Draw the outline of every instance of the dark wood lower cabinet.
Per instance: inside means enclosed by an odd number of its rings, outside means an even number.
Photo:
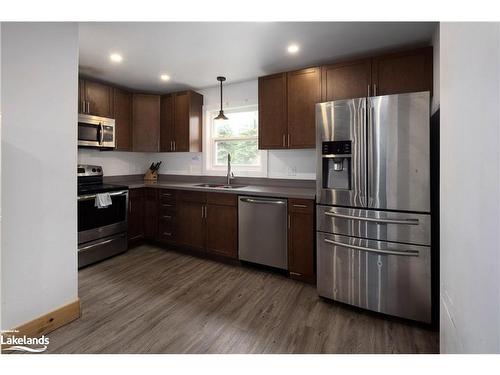
[[[177,245],[186,246],[193,249],[205,251],[205,223],[204,214],[206,194],[201,192],[185,191],[180,191],[179,195],[177,213]]]
[[[216,193],[207,193],[206,218],[206,248],[208,253],[234,259],[238,258],[237,246],[238,240],[238,227],[237,222],[238,218],[237,209],[237,196],[232,194]]]
[[[140,188],[138,189],[129,189],[128,218],[128,240],[133,241],[141,239],[144,237],[144,198],[145,189]]]
[[[183,248],[217,258],[222,258],[234,261],[238,261],[238,218],[237,195],[228,193],[190,191],[153,188],[130,189],[129,196],[129,222],[128,237],[131,242],[142,239],[153,240],[166,245],[173,245],[179,249]],[[288,265],[290,277],[299,280],[315,284],[314,204],[314,200],[296,199],[288,199],[288,213],[289,217],[288,234]]]
[[[150,240],[154,240],[157,238],[158,226],[158,189],[152,189],[146,188],[145,191],[144,214],[144,237]]]
[[[288,199],[289,222],[288,229],[288,264],[290,277],[296,279],[311,283],[315,283],[315,278],[314,233],[314,201],[301,199]]]

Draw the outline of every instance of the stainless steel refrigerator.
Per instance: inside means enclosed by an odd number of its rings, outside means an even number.
[[[429,146],[430,96],[428,92],[362,98],[321,103],[316,105],[317,147],[317,287],[319,295],[341,302],[399,317],[431,323],[430,153]]]

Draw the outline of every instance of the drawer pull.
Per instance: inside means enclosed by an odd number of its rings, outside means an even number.
[[[163,232],[163,235],[168,236],[172,236],[172,233],[170,232]]]
[[[302,274],[300,273],[289,271],[290,276],[291,275],[298,276],[302,276]]]
[[[173,205],[169,204],[162,204],[163,207],[173,207]]]
[[[355,250],[370,252],[380,254],[390,255],[413,256],[419,256],[419,252],[412,250],[386,250],[374,249],[355,245],[351,245],[340,242],[327,239],[324,239],[324,242],[337,246],[348,248]]]
[[[162,218],[166,219],[170,219],[169,220],[173,217],[172,216],[168,215],[163,215]]]
[[[170,197],[173,195],[169,193],[161,193],[162,196],[166,197]]]
[[[309,206],[302,204],[294,204],[291,206],[298,208],[306,208]]]
[[[325,215],[328,216],[339,218],[355,220],[372,222],[384,224],[394,224],[415,225],[419,225],[419,219],[389,219],[377,218],[363,217],[347,215],[337,213],[333,212],[324,212]]]

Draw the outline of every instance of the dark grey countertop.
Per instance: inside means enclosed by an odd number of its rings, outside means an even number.
[[[196,186],[204,181],[178,181],[160,180],[154,183],[136,179],[122,179],[118,181],[109,181],[109,182],[128,186],[130,189],[146,187],[161,188],[167,188],[181,190],[203,191],[210,192],[233,193],[231,194],[246,195],[263,196],[287,198],[315,199],[315,188],[306,186],[295,187],[289,186],[257,185],[248,184],[241,187],[231,189]],[[238,182],[233,185],[240,185]]]

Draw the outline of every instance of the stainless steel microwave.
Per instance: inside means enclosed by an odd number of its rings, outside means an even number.
[[[115,121],[114,119],[84,114],[78,114],[78,147],[91,147],[107,149],[111,149],[115,147]]]

